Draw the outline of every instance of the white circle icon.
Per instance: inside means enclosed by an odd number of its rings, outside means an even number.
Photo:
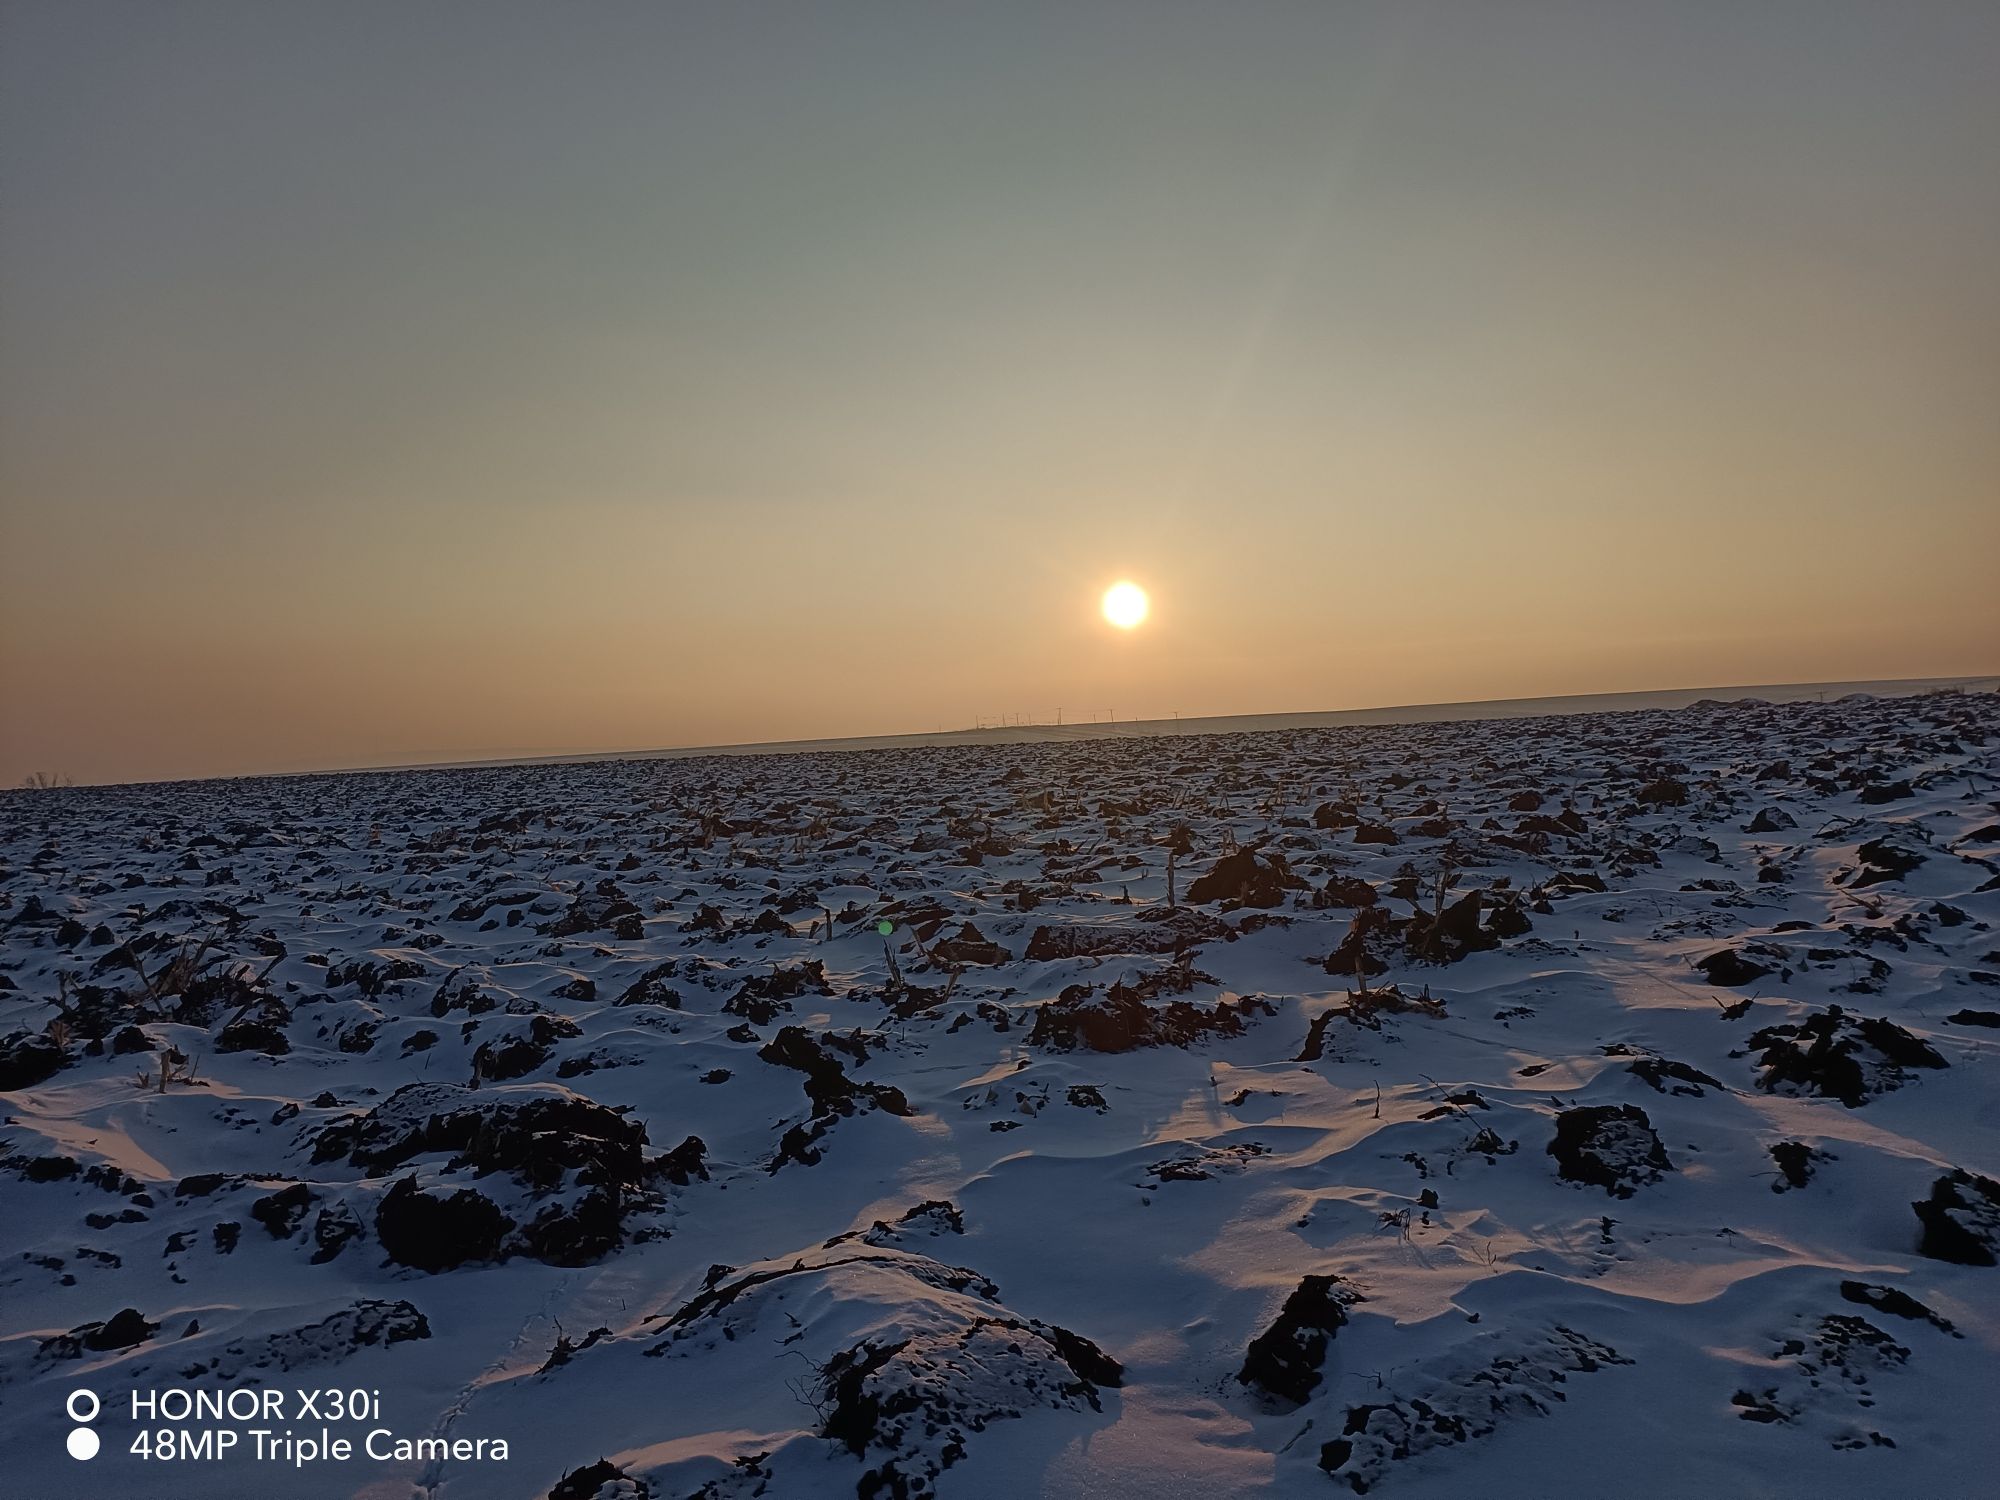
[[[87,1389],[79,1389],[70,1393],[66,1402],[66,1409],[72,1421],[80,1423],[87,1423],[95,1420],[101,1412],[101,1401],[95,1392]],[[78,1406],[82,1401],[87,1401],[89,1405],[88,1411],[79,1411]]]
[[[99,1451],[100,1441],[97,1432],[86,1427],[76,1427],[67,1437],[67,1448],[70,1455],[77,1460],[88,1460],[94,1458]]]

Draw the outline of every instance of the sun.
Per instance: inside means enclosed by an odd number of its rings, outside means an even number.
[[[1149,612],[1149,598],[1142,588],[1129,580],[1118,582],[1106,591],[1102,600],[1102,613],[1107,621],[1118,628],[1128,630],[1136,627],[1145,620]]]

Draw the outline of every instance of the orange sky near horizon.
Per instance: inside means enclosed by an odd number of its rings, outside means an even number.
[[[1202,716],[1710,685],[1973,675],[2000,671],[2000,276],[2000,10],[1944,4],[1692,8],[1037,4],[990,8],[425,5],[129,7],[84,3],[13,5],[0,84],[0,786],[36,770],[105,781],[923,731],[1014,715]],[[1152,614],[1131,632],[1107,626],[1098,601],[1121,577],[1147,588]]]

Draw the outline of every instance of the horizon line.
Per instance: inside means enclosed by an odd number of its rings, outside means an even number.
[[[2000,690],[2000,673],[1936,677],[1724,685],[1555,694],[1319,710],[1295,710],[1145,719],[981,725],[953,730],[913,731],[629,749],[483,757],[83,783],[74,789],[108,787],[505,768],[631,760],[677,759],[764,754],[849,753],[925,746],[1018,744],[1113,738],[1247,733],[1251,721],[1286,721],[1265,726],[1271,733],[1282,729],[1434,722],[1467,722],[1487,719],[1556,717],[1589,711],[1581,708],[1548,708],[1538,713],[1496,713],[1491,710],[1609,700],[1662,699],[1685,701],[1631,705],[1611,712],[1631,712],[1649,708],[1684,708],[1708,698],[1733,703],[1775,692],[1774,702],[1800,702],[1835,689],[1875,692],[1878,696],[1917,696],[1928,691]]]

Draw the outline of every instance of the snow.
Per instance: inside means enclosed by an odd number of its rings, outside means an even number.
[[[0,820],[0,1429],[12,1488],[40,1496],[812,1496],[1620,1495],[1974,1493],[2000,1343],[1987,1180],[2000,1175],[2000,904],[2000,698],[1935,694],[1383,726],[505,767],[9,794]],[[505,1439],[506,1459],[141,1462],[127,1390],[247,1385],[374,1390],[397,1439]],[[98,1458],[69,1458],[64,1396],[85,1385],[106,1396]],[[1345,1317],[1300,1331],[1305,1278],[1331,1278]],[[1238,1377],[1276,1323],[1283,1393]]]

